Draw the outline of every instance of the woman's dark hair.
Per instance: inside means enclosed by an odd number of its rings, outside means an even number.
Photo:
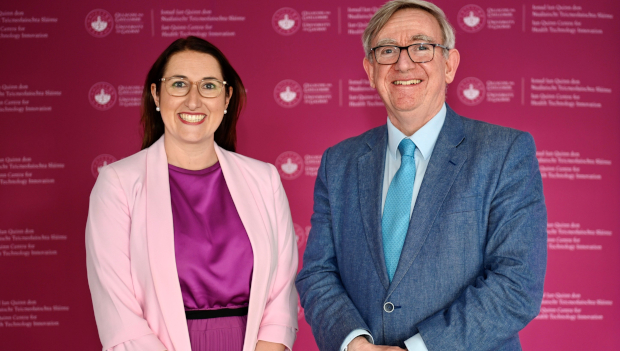
[[[215,58],[221,67],[223,78],[229,86],[233,88],[233,93],[221,124],[215,132],[214,139],[219,146],[227,150],[235,152],[236,146],[236,126],[240,113],[246,102],[246,95],[244,86],[239,76],[222,52],[212,44],[205,40],[194,36],[177,39],[160,55],[151,68],[146,79],[142,96],[141,117],[141,123],[143,127],[143,134],[142,149],[148,148],[164,134],[164,124],[160,113],[155,110],[156,106],[154,99],[151,94],[151,84],[155,83],[158,96],[161,90],[161,79],[170,59],[174,54],[185,51],[193,51],[208,54]],[[229,90],[225,87],[225,94],[229,95]]]

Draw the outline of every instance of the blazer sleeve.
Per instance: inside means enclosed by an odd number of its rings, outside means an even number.
[[[91,293],[96,321],[103,350],[124,351],[162,351],[167,349],[162,342],[156,337],[143,316],[143,311],[135,296],[130,269],[131,259],[129,245],[131,218],[127,199],[118,176],[111,165],[102,169],[91,193],[85,239],[88,281]]]
[[[320,350],[338,350],[350,332],[360,329],[370,332],[368,327],[348,295],[340,278],[335,248],[331,214],[332,210],[329,197],[327,174],[327,166],[330,149],[327,149],[323,155],[316,179],[314,194],[314,212],[311,219],[312,228],[310,232],[303,259],[303,266],[297,278],[296,284],[300,294],[301,303],[305,310],[305,317],[312,328],[312,332]]]
[[[439,311],[416,326],[429,350],[494,350],[516,334],[538,315],[542,301],[547,253],[547,237],[546,232],[547,216],[540,174],[533,137],[527,133],[520,133],[512,142],[501,167],[499,177],[490,201],[482,274],[469,286],[445,309]]]
[[[294,282],[298,266],[298,251],[295,239],[295,235],[288,201],[275,166],[270,165],[272,188],[274,192],[277,245],[277,266],[273,284],[268,297],[258,333],[258,339],[285,345],[288,350],[292,350],[298,328],[297,309],[297,293]]]

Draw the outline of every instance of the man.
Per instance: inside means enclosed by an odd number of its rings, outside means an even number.
[[[387,3],[374,15],[363,35],[366,56],[363,63],[371,85],[383,99],[388,115],[387,124],[331,147],[324,153],[315,186],[312,226],[297,284],[306,318],[321,350],[520,350],[518,332],[538,314],[542,298],[546,259],[546,211],[534,143],[530,134],[461,117],[445,104],[446,85],[453,81],[459,62],[453,31],[442,10],[430,3],[419,0],[398,0]]]

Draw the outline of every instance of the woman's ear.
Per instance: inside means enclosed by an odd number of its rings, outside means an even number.
[[[157,94],[157,87],[155,83],[152,83],[150,89],[151,87],[151,94],[155,103],[158,108],[159,106],[159,97]]]

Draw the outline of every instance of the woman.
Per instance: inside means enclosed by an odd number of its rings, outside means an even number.
[[[277,172],[273,166],[235,153],[236,123],[245,100],[245,90],[239,77],[226,58],[215,46],[200,38],[188,37],[174,42],[160,55],[148,74],[143,93],[142,120],[144,131],[142,151],[103,168],[91,193],[86,239],[88,277],[98,329],[104,350],[120,351],[279,350],[291,349],[297,329],[297,296],[294,283],[298,260],[289,206]]]

